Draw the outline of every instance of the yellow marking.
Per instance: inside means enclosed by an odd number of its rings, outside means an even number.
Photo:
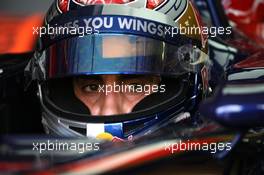
[[[97,139],[106,140],[112,141],[113,137],[110,133],[103,132],[103,133],[98,134],[96,137]]]

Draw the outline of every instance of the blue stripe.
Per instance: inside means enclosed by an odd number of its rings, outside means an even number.
[[[121,123],[111,123],[109,124],[105,124],[105,132],[112,134],[114,136],[118,136],[116,137],[122,138],[124,137],[123,128],[123,124]]]
[[[173,26],[172,26],[154,21],[141,18],[128,16],[110,15],[102,15],[98,16],[84,16],[76,18],[77,17],[69,17],[65,18],[61,15],[50,22],[49,27],[63,27],[69,23],[73,24],[74,22],[78,21],[77,23],[78,27],[86,29],[89,27],[93,30],[88,34],[98,34],[98,30],[100,34],[114,34],[112,33],[121,34],[129,34],[147,37],[173,44],[178,46],[194,42],[194,40],[187,37],[183,35],[177,34],[172,35]],[[42,42],[45,49],[50,45],[60,40],[79,35],[67,34],[62,34],[54,36],[47,34],[42,36]],[[98,24],[102,21],[104,21],[103,24],[109,24],[105,25],[98,26],[98,28],[94,28],[94,26],[89,25],[88,27],[85,22],[89,20],[94,21]],[[127,25],[124,28],[124,21],[132,25]],[[147,27],[145,28],[139,27],[140,23]],[[199,41],[195,42],[199,48]],[[112,21],[111,26],[109,22],[109,21]]]

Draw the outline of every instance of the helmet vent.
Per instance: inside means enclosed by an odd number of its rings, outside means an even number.
[[[86,134],[86,128],[82,128],[71,126],[69,126],[69,128],[85,136]]]

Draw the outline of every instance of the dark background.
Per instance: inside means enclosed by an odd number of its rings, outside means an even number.
[[[53,0],[1,0],[0,3],[0,13],[8,13],[14,15],[27,15],[35,13],[45,13],[49,7]]]
[[[0,52],[0,134],[15,134],[42,133],[43,131],[41,121],[41,116],[39,100],[37,96],[37,87],[35,82],[31,83],[27,90],[25,87],[24,69],[28,62],[32,56],[33,52],[28,50],[24,52],[20,50],[18,53],[6,53]],[[45,14],[53,0],[1,0],[0,3],[0,51],[4,51],[19,42],[23,42],[20,38],[13,37],[20,35],[15,35],[20,29],[23,23],[27,21],[29,16],[39,15],[41,18]],[[32,40],[34,44],[33,37],[27,40]],[[31,27],[27,30],[31,32]]]

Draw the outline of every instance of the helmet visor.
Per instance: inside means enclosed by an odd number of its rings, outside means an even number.
[[[190,39],[190,44],[180,45],[172,45],[165,42],[141,36],[117,34],[101,34],[99,35],[88,35],[81,37],[68,38],[50,46],[46,51],[46,74],[48,78],[53,78],[78,75],[105,74],[137,74],[180,75],[190,71],[197,71],[199,60],[202,55],[200,49],[194,48]]]

